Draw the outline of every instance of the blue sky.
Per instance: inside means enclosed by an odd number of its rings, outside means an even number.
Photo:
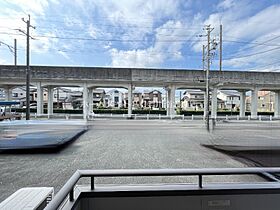
[[[197,37],[206,34],[202,27],[209,24],[214,28],[212,35],[219,43],[219,25],[223,24],[223,69],[228,70],[245,70],[276,71],[280,70],[280,29],[279,25],[280,15],[280,0],[261,0],[255,1],[241,0],[237,1],[229,0],[132,0],[76,0],[70,1],[48,0],[0,0],[0,41],[13,46],[13,38],[18,39],[18,64],[25,64],[25,37],[15,29],[26,30],[26,25],[20,18],[27,18],[27,14],[31,14],[31,24],[37,27],[31,30],[31,34],[35,39],[31,41],[31,65],[40,65],[97,66],[132,67],[178,68],[197,69],[202,69],[202,45],[206,44],[205,37]],[[0,47],[0,64],[13,64],[13,55],[3,43]],[[211,68],[218,69],[218,51],[216,51]]]

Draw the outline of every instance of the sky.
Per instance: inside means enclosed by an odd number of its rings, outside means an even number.
[[[217,50],[211,50],[211,69],[219,69],[219,33],[220,23],[223,27],[223,70],[252,71],[280,71],[280,0],[237,0],[124,0],[28,0],[0,0],[0,60],[0,64],[14,64],[13,47],[14,39],[17,39],[18,56],[17,63],[21,65],[26,65],[26,37],[21,31],[26,32],[26,24],[22,19],[26,20],[30,13],[31,23],[36,29],[30,28],[31,39],[30,43],[31,55],[30,65],[78,66],[129,67],[163,68],[180,69],[202,69],[202,46],[207,44],[207,37],[205,26],[209,25],[213,30],[211,34],[211,41],[218,44]],[[215,45],[211,44],[211,48]]]

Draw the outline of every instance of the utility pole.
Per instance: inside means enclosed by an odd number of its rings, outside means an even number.
[[[205,69],[205,45],[203,45],[202,50],[202,66],[204,72]]]
[[[215,28],[211,28],[209,24],[205,29],[207,32],[207,61],[206,78],[206,115],[205,113],[206,121],[206,127],[208,132],[210,129],[210,125],[209,108],[210,95],[209,86],[210,80],[209,76],[210,66],[210,61],[211,55],[210,50],[211,52],[210,45],[210,35],[211,31]]]
[[[14,39],[14,65],[17,66],[17,41],[18,40]]]
[[[29,30],[31,26],[34,30],[36,28],[30,24],[30,15],[28,15],[28,19],[26,21],[23,17],[22,19],[26,24],[27,25],[26,36],[27,40],[26,41],[26,120],[30,120],[30,45],[29,43],[30,37]],[[22,32],[21,29],[20,31]],[[23,33],[25,34],[24,31]]]
[[[219,67],[220,69],[218,70],[222,71],[222,25],[220,25],[220,47],[219,58],[220,62]]]

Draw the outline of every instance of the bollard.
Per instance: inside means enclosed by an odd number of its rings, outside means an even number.
[[[111,118],[113,115],[113,113],[111,113]]]
[[[161,119],[161,114],[159,114],[159,119]]]
[[[37,119],[37,113],[35,113],[35,119]]]
[[[69,115],[67,114],[65,116],[67,121],[69,119]]]
[[[228,120],[228,115],[226,115],[226,120]]]
[[[185,118],[183,113],[182,118],[183,121]]]
[[[172,117],[174,116],[170,115],[170,119],[172,120],[173,118]]]
[[[248,120],[250,120],[250,115],[248,115]]]
[[[270,115],[270,121],[272,121],[272,115]]]
[[[134,118],[136,121],[137,116],[135,113]]]
[[[259,117],[259,121],[262,121],[261,116],[260,114]]]
[[[147,120],[149,120],[149,114],[147,114]]]
[[[194,115],[192,114],[191,120],[194,120]]]
[[[237,116],[237,120],[239,120],[240,119],[238,114]]]

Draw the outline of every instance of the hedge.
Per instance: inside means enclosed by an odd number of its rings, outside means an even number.
[[[93,112],[97,114],[127,114],[127,109],[93,109]],[[134,114],[157,114],[166,115],[166,110],[132,110],[133,115]],[[84,110],[70,110],[54,109],[53,112],[55,113],[74,114],[82,114]],[[203,115],[203,111],[178,111],[177,114],[182,115],[188,116],[195,115]],[[239,111],[218,111],[218,116],[222,116],[229,115],[229,116],[234,115],[239,115]],[[24,113],[26,109],[20,108],[12,108],[12,112]],[[274,115],[274,113],[272,112],[258,112],[258,115],[265,115],[269,116],[270,115]],[[35,109],[30,109],[31,114],[32,113],[36,113],[38,111]],[[245,115],[247,116],[251,114],[250,112],[246,112]],[[47,109],[44,109],[44,114],[47,114]]]

